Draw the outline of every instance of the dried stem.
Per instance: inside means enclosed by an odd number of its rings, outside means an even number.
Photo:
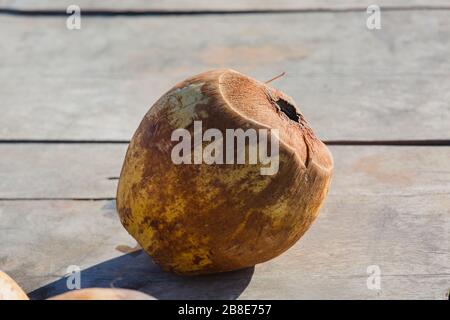
[[[271,79],[265,82],[267,84],[282,77],[286,74],[286,72],[282,72],[282,73]]]

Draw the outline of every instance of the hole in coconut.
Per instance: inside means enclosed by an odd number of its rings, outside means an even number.
[[[300,116],[296,111],[295,107],[286,101],[282,99],[279,99],[279,100],[275,102],[281,111],[290,119],[298,123],[300,119]]]

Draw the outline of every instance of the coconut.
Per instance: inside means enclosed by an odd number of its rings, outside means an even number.
[[[155,300],[155,298],[141,292],[135,290],[114,288],[85,288],[87,289],[82,289],[70,291],[50,298],[47,300]]]
[[[0,300],[29,300],[28,296],[26,294],[18,284],[10,277],[5,273],[1,271],[0,272]]]
[[[122,224],[144,249],[164,270],[187,275],[229,271],[249,267],[276,257],[297,242],[316,218],[329,188],[333,165],[332,156],[328,149],[315,135],[292,98],[266,84],[229,69],[207,71],[178,84],[161,97],[146,114],[130,142],[120,176],[117,193],[117,207]]]

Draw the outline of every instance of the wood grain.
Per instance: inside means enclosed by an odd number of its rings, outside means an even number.
[[[29,145],[20,145],[9,144],[0,146],[0,177],[0,198],[94,198],[115,197],[115,192],[117,181],[113,179],[119,176],[122,162],[124,158],[127,145],[49,145],[45,144]]]
[[[365,27],[365,14],[357,12],[337,13],[247,15],[208,16],[87,18],[82,20],[82,30],[66,30],[64,17],[19,17],[3,16],[0,22],[0,60],[0,97],[0,139],[129,139],[148,108],[168,89],[188,76],[213,68],[230,67],[261,80],[267,80],[285,70],[288,75],[272,83],[295,99],[319,137],[329,140],[391,140],[414,139],[449,139],[450,127],[450,63],[447,58],[450,54],[450,11],[383,12],[382,30],[372,31]]]
[[[138,10],[148,9],[155,10],[253,10],[257,9],[261,10],[268,9],[314,9],[365,8],[373,3],[373,1],[367,0],[346,0],[342,1],[324,0],[304,0],[300,1],[294,0],[191,0],[154,0],[150,1],[142,0],[134,0],[122,1],[118,0],[100,1],[79,0],[75,3],[83,9],[91,9]],[[48,0],[33,1],[29,0],[0,0],[0,7],[31,10],[56,9],[65,10],[69,5],[74,4],[74,1],[68,0],[60,0],[56,1]],[[382,7],[400,7],[423,6],[447,6],[448,2],[441,0],[379,0],[375,3]]]

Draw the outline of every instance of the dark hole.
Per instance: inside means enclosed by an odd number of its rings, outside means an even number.
[[[294,106],[290,104],[286,101],[282,99],[279,99],[276,103],[280,110],[287,116],[292,120],[296,122],[299,122],[300,117],[299,114],[298,115]]]

